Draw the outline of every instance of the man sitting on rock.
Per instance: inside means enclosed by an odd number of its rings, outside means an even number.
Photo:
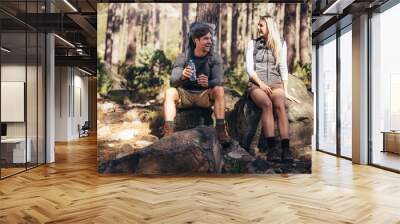
[[[220,143],[225,144],[229,142],[229,138],[226,132],[224,115],[225,115],[224,89],[223,86],[223,65],[221,57],[212,50],[212,29],[208,24],[196,22],[191,25],[190,30],[189,46],[185,53],[178,55],[174,64],[170,81],[172,87],[165,90],[164,113],[165,122],[164,127],[164,136],[172,135],[174,128],[174,121],[176,114],[176,107],[181,108],[197,107],[208,108],[214,106],[214,112],[216,119],[216,126],[217,136]]]

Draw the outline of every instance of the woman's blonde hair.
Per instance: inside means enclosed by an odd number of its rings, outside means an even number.
[[[267,28],[268,31],[267,44],[272,50],[274,57],[275,55],[276,64],[279,64],[281,60],[280,56],[281,50],[281,45],[282,45],[279,31],[278,30],[276,22],[274,21],[272,17],[268,16],[262,16],[260,19],[264,21],[265,21]]]

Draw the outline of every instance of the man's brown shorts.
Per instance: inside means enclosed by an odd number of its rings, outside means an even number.
[[[177,108],[185,108],[197,106],[198,107],[209,108],[214,105],[214,99],[212,95],[211,89],[207,89],[201,92],[192,92],[181,88],[177,88],[179,99],[177,104]]]

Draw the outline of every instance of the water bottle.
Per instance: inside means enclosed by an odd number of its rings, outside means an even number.
[[[196,73],[195,63],[191,60],[189,60],[188,66],[191,67],[192,71],[192,73],[190,77],[190,81],[195,81],[197,80]]]

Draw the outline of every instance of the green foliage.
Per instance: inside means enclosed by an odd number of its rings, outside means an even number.
[[[143,47],[137,54],[136,58],[135,65],[128,65],[124,64],[119,66],[118,71],[119,74],[122,74],[127,81],[127,89],[135,92],[140,95],[148,97],[153,97],[157,95],[166,81],[172,69],[172,62],[167,58],[162,50],[155,49],[151,47]]]
[[[177,49],[167,48],[165,52],[166,57],[172,60],[175,60],[178,54],[180,54],[180,51],[175,50]]]
[[[97,90],[100,95],[105,96],[106,96],[111,88],[112,82],[106,70],[105,65],[102,61],[102,59],[98,57],[97,60]]]
[[[244,67],[240,65],[236,66],[238,67],[230,67],[226,69],[224,75],[226,83],[226,86],[236,91],[241,95],[245,92],[248,81],[248,77],[247,75]]]
[[[307,89],[311,89],[311,63],[307,63],[303,64],[299,61],[295,61],[294,65],[293,70],[297,77],[299,77],[304,83],[307,87]]]

